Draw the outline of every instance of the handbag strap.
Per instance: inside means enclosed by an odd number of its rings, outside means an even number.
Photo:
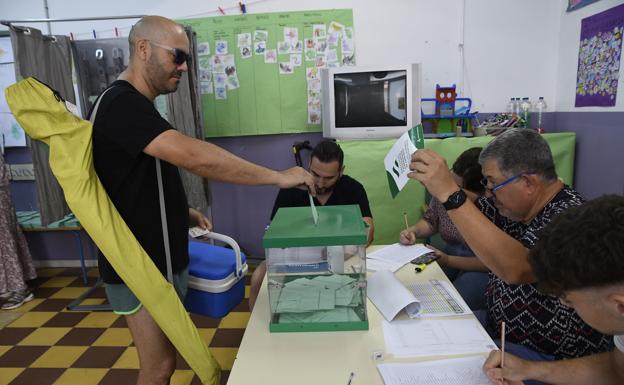
[[[162,176],[161,165],[159,158],[155,158],[156,170],[158,183],[159,193],[159,199],[161,219],[163,234],[163,239],[165,250],[166,260],[167,278],[169,282],[173,284],[173,278],[170,249],[168,233],[168,229],[164,196]]]

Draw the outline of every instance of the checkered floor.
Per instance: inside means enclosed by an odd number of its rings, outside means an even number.
[[[89,286],[84,286],[80,276],[80,270],[75,268],[38,270],[38,278],[30,282],[36,298],[17,309],[9,311],[0,311],[0,319],[13,315],[17,318],[0,330],[0,385],[106,385],[135,384],[138,373],[138,355],[123,317],[110,312],[81,312],[67,311],[65,307],[97,281],[97,268],[89,271]],[[201,335],[208,345],[211,352],[222,368],[222,384],[226,383],[249,318],[247,298],[222,320],[192,314],[191,316]],[[172,385],[201,385],[200,381],[182,358],[178,355],[177,368],[171,382]],[[100,304],[106,301],[103,288],[99,288],[82,304]],[[249,282],[246,283],[246,298],[249,292]]]

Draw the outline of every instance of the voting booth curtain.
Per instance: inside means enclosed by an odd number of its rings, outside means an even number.
[[[67,36],[45,36],[39,29],[11,26],[10,31],[11,41],[14,53],[16,77],[18,80],[23,78],[34,77],[59,91],[63,98],[75,104],[75,97],[72,83],[70,41]],[[64,198],[62,190],[52,173],[48,162],[49,150],[48,146],[38,141],[30,141],[37,192],[38,204],[43,226],[63,218],[70,212]]]
[[[168,120],[171,124],[175,128],[185,135],[198,139],[203,140],[203,122],[201,98],[199,88],[197,60],[191,60],[187,63],[188,67],[188,72],[184,74],[180,82],[178,89],[175,93],[170,93],[167,98]],[[187,196],[188,204],[204,213],[209,214],[210,200],[210,190],[208,180],[200,177],[180,168],[180,173]],[[185,28],[190,44],[190,53],[194,59],[197,59],[197,41],[195,32],[189,27]]]
[[[67,36],[46,36],[39,30],[29,27],[11,26],[10,33],[15,57],[16,79],[35,77],[58,91],[65,100],[76,103],[72,79],[72,43]],[[197,69],[197,61],[188,62],[189,70],[183,77],[177,92],[168,95],[167,100],[168,118],[173,127],[188,136],[203,140],[203,121]],[[69,212],[61,188],[51,172],[48,161],[49,147],[41,142],[34,141],[29,143],[32,153],[38,204],[43,226],[64,218]],[[189,205],[210,216],[210,190],[208,181],[184,170],[180,170],[181,178],[187,194]],[[79,81],[82,87],[88,87],[90,79],[86,79],[81,67],[86,66],[87,61],[75,60]],[[196,33],[188,26],[186,30],[191,46],[191,54],[196,59]],[[97,95],[99,90],[83,94],[83,111],[88,111],[90,104],[85,95]],[[113,82],[116,76],[108,77],[106,83]],[[127,39],[123,39],[125,44],[127,53]]]

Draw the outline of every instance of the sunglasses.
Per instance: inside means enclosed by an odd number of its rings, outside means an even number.
[[[156,46],[167,50],[173,54],[173,62],[177,65],[181,65],[186,62],[189,63],[191,60],[191,55],[182,50],[177,48],[173,48],[162,44],[151,41],[149,43]]]

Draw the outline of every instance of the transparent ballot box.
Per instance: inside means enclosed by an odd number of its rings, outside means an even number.
[[[318,207],[318,223],[314,223],[310,207],[279,208],[264,236],[263,243],[266,250],[267,281],[270,309],[270,332],[369,330],[366,305],[366,255],[367,229],[362,219],[361,211],[357,205]]]

